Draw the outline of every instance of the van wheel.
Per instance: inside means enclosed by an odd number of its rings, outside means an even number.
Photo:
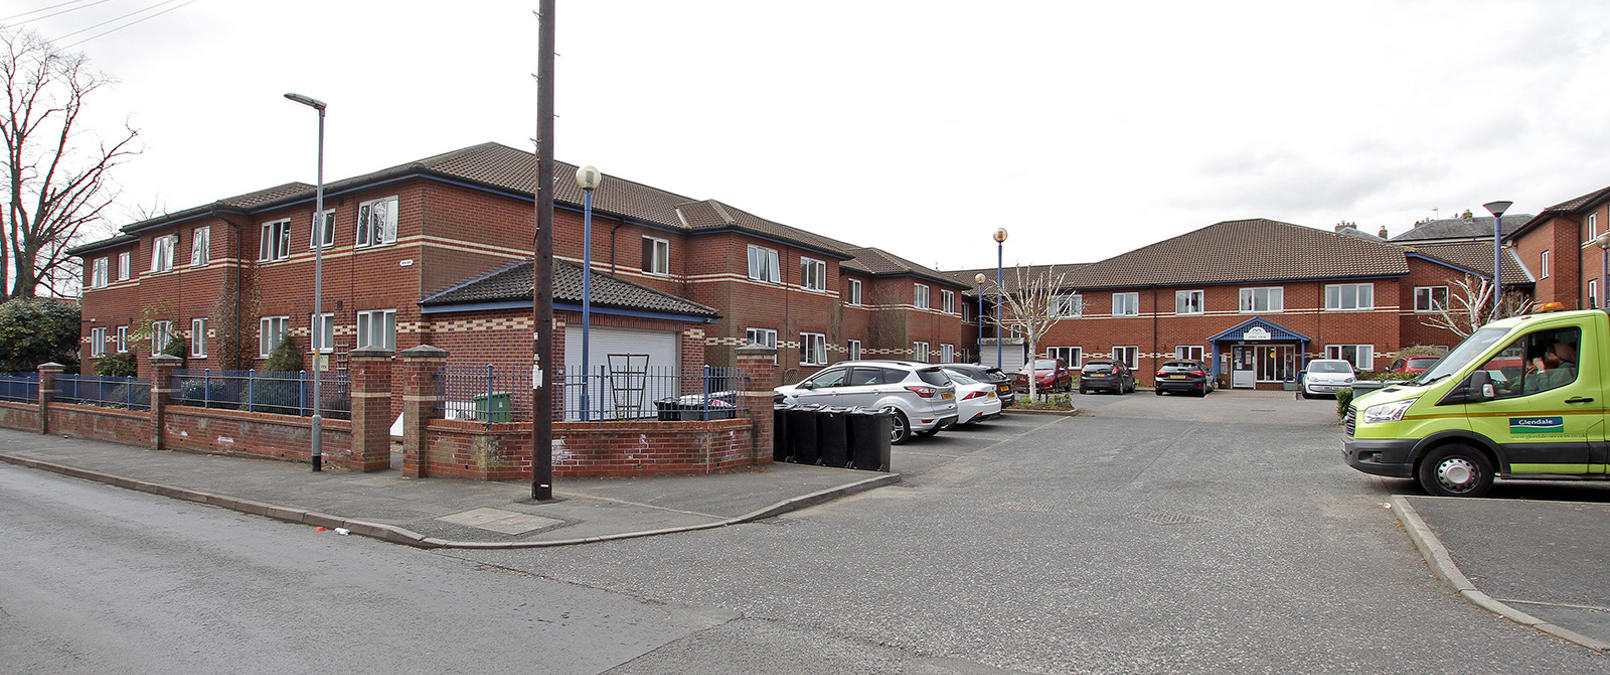
[[[907,418],[900,410],[890,408],[893,413],[893,421],[891,431],[891,445],[899,445],[904,443],[911,438],[910,426]]]
[[[1456,444],[1444,446],[1433,451],[1421,461],[1417,471],[1418,482],[1426,492],[1433,495],[1475,497],[1484,496],[1491,488],[1494,477],[1492,463],[1483,453],[1469,446]]]

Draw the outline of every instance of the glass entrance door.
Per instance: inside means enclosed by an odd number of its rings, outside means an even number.
[[[1257,367],[1257,357],[1256,348],[1251,346],[1233,346],[1231,352],[1231,358],[1232,388],[1254,388],[1256,383]]]
[[[1295,377],[1295,351],[1292,345],[1269,345],[1255,347],[1256,382],[1282,382]]]

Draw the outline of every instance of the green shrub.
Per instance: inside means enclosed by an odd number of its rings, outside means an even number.
[[[1422,345],[1415,345],[1400,350],[1399,355],[1403,357],[1420,356],[1435,356],[1440,357],[1445,355],[1448,350],[1444,348]]]
[[[137,365],[134,355],[129,352],[120,352],[115,354],[108,354],[98,358],[95,362],[95,373],[100,376],[131,377],[137,375]]]
[[[1353,389],[1341,389],[1336,392],[1337,408],[1337,414],[1339,419],[1345,417],[1346,411],[1354,396]]]
[[[176,357],[182,359],[187,355],[186,342],[175,336],[170,338],[168,343],[160,353],[164,355]]]
[[[296,377],[303,368],[302,355],[294,338],[286,335],[269,355],[263,370],[258,373],[259,379],[253,382],[251,389],[250,407],[252,411],[296,415],[301,413],[301,384]],[[243,410],[246,402],[242,403]]]
[[[228,398],[227,383],[219,380],[207,381],[195,379],[190,379],[183,382],[177,393],[177,397],[190,405],[206,405],[210,407],[217,407]]]
[[[39,365],[50,362],[62,364],[67,372],[77,372],[79,363],[79,331],[80,311],[76,304],[44,299],[16,298],[0,304],[0,372],[34,372]]]

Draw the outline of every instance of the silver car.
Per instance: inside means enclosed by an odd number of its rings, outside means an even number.
[[[785,403],[795,404],[890,409],[895,413],[890,443],[901,444],[913,435],[928,436],[956,422],[958,418],[954,384],[941,368],[935,365],[915,362],[878,360],[839,362],[797,384],[778,387],[774,390]]]

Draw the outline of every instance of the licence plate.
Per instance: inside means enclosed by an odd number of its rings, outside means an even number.
[[[1006,384],[1002,384],[998,386],[998,390],[1002,392],[1006,392],[1010,390],[1010,385]]]
[[[945,392],[941,395],[943,399],[954,399],[954,392]]]
[[[1186,376],[1182,375],[1170,375],[1168,379],[1181,380],[1186,379]]]

